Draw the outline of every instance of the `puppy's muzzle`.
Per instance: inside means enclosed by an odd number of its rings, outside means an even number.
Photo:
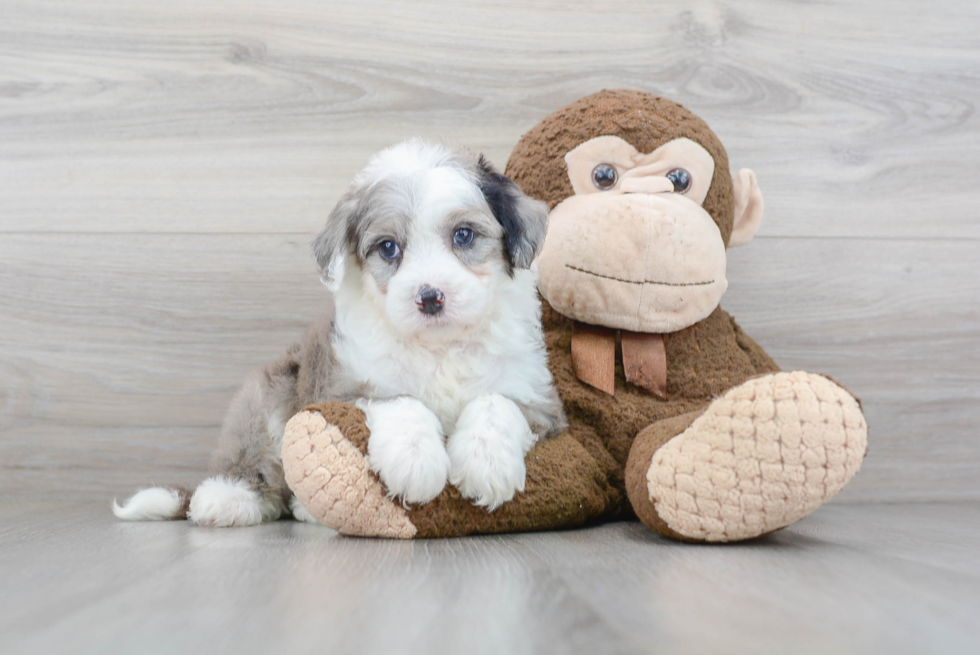
[[[444,302],[444,294],[438,289],[433,288],[427,285],[423,285],[420,289],[416,297],[416,303],[421,313],[429,315],[436,315],[442,311]]]

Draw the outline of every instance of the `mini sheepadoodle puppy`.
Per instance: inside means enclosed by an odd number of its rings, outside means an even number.
[[[493,169],[484,158],[460,148],[414,139],[377,153],[344,193],[312,247],[324,282],[332,293],[332,310],[280,359],[249,377],[233,401],[223,426],[213,472],[191,495],[177,488],[144,488],[122,505],[112,504],[117,517],[130,520],[186,518],[207,526],[246,526],[276,519],[288,512],[298,519],[313,520],[286,487],[279,458],[285,421],[308,404],[329,400],[353,402],[365,411],[369,428],[368,461],[391,495],[407,503],[425,503],[439,494],[448,482],[476,504],[493,510],[525,488],[524,456],[537,440],[561,432],[566,422],[547,364],[532,262],[545,237],[548,209]]]

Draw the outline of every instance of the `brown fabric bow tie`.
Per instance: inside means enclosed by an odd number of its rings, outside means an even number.
[[[615,329],[576,322],[573,326],[571,349],[573,367],[578,378],[582,381],[609,394],[614,395],[616,335]],[[650,333],[639,333],[621,330],[621,339],[624,371],[627,382],[640,386],[661,399],[667,400],[667,365],[665,348],[662,335]]]

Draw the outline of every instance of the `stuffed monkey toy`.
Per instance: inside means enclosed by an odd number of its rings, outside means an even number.
[[[764,201],[753,173],[745,168],[732,177],[723,144],[701,119],[674,102],[640,91],[601,91],[557,110],[521,138],[505,171],[527,194],[550,204],[549,230],[537,262],[549,365],[568,417],[569,428],[558,437],[537,443],[527,455],[525,491],[492,512],[473,505],[450,486],[427,505],[407,507],[390,500],[366,460],[368,432],[361,410],[341,403],[321,403],[296,414],[285,428],[282,457],[287,483],[301,503],[322,523],[345,534],[405,538],[556,529],[635,517],[662,535],[692,542],[729,542],[759,537],[805,517],[838,493],[858,471],[867,450],[867,426],[858,400],[828,377],[803,371],[783,372],[718,304],[726,289],[726,248],[749,242],[761,222]]]

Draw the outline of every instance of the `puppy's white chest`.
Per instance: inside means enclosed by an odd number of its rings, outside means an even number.
[[[392,397],[406,395],[418,398],[437,415],[447,433],[451,431],[466,404],[478,396],[487,393],[500,364],[480,346],[466,346],[430,349],[421,346],[405,348],[392,354],[378,370],[386,369],[386,379],[377,379],[376,372],[370,382],[381,395]]]

